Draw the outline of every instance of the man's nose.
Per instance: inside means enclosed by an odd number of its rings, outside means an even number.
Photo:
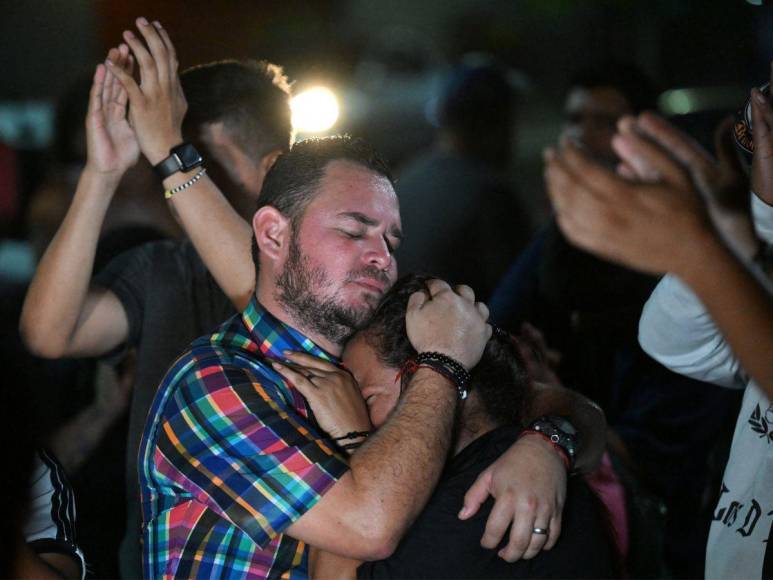
[[[369,245],[365,258],[368,264],[376,267],[381,270],[385,270],[389,268],[393,259],[393,256],[387,242],[382,237],[374,240]]]

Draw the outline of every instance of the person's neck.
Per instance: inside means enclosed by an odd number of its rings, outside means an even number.
[[[343,345],[333,342],[321,335],[310,331],[297,321],[287,309],[282,304],[277,301],[272,292],[260,292],[260,281],[256,293],[257,299],[261,306],[277,319],[301,333],[312,341],[318,346],[328,353],[336,357],[340,357],[343,349]]]
[[[460,424],[454,443],[454,455],[456,455],[474,441],[493,430],[499,426],[484,410],[476,397],[471,394],[469,398],[465,403],[461,413]]]

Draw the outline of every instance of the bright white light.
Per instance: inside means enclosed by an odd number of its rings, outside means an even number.
[[[337,99],[332,91],[324,87],[315,87],[302,92],[291,99],[292,123],[295,130],[299,132],[319,132],[324,131],[332,127],[338,119],[339,109]]]

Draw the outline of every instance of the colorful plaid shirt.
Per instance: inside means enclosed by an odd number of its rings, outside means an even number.
[[[143,545],[144,571],[146,578],[173,577],[307,577],[307,545],[281,533],[312,507],[348,468],[345,461],[318,428],[301,394],[286,383],[270,366],[267,359],[283,359],[283,350],[300,350],[328,360],[335,360],[302,334],[273,317],[254,298],[245,311],[222,324],[214,334],[197,339],[167,372],[153,403],[140,447],[140,477],[143,514]]]

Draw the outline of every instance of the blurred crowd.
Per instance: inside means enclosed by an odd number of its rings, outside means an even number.
[[[656,112],[661,87],[633,62],[607,61],[573,73],[566,84],[562,133],[545,146],[543,191],[514,192],[508,174],[518,136],[512,130],[518,99],[507,70],[494,61],[477,58],[461,63],[447,73],[433,113],[438,125],[427,148],[393,168],[404,238],[395,253],[400,274],[423,273],[473,289],[499,331],[516,337],[529,381],[575,391],[598,405],[606,418],[602,458],[580,475],[602,502],[620,564],[615,573],[632,578],[773,577],[773,554],[768,546],[773,514],[773,251],[773,102],[767,90],[754,89],[716,128],[715,146],[708,150]],[[0,355],[6,379],[0,395],[0,430],[11,459],[1,525],[6,542],[1,577],[141,577],[140,443],[152,402],[168,369],[191,342],[247,307],[255,291],[256,267],[236,268],[230,262],[252,249],[253,219],[264,181],[277,161],[297,147],[290,122],[291,85],[280,66],[263,61],[218,61],[177,72],[174,52],[164,66],[148,36],[129,33],[90,78],[74,86],[58,105],[55,141],[34,191],[26,192],[18,153],[0,143]],[[207,177],[223,194],[216,198],[187,181],[179,192],[164,188],[154,169],[162,158],[144,136],[169,118],[180,123],[182,139],[200,152]],[[523,200],[548,195],[554,211],[545,222]],[[158,25],[160,44],[173,51],[170,40]],[[160,81],[152,86],[148,70],[158,71]]]

